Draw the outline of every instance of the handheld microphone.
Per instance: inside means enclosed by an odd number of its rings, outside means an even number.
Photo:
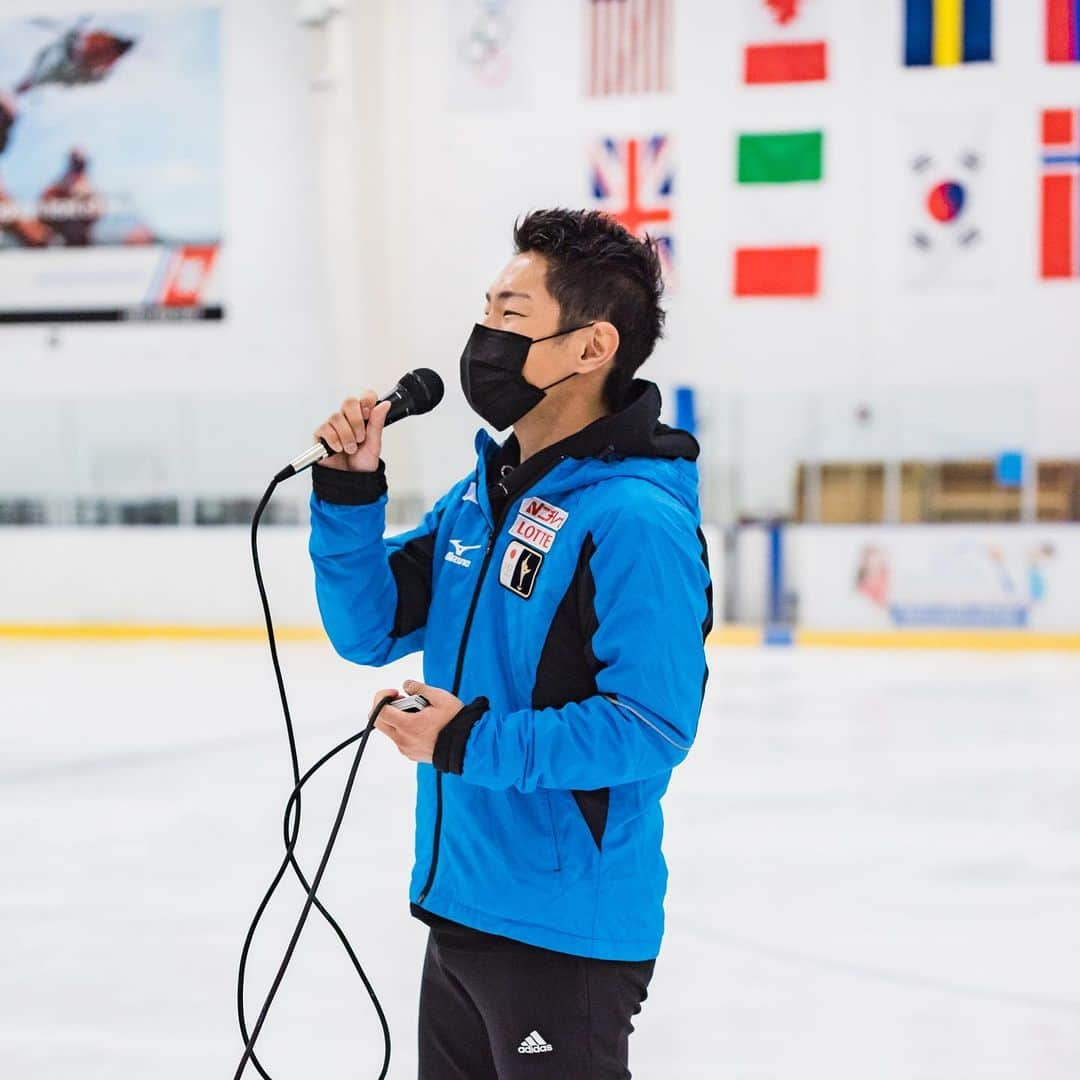
[[[393,402],[383,425],[387,426],[411,415],[420,415],[430,411],[441,402],[444,394],[444,384],[439,374],[429,368],[419,368],[403,376],[389,394],[379,399],[376,404],[388,401]],[[274,477],[276,481],[284,480],[336,452],[321,438],[318,443],[294,459]]]

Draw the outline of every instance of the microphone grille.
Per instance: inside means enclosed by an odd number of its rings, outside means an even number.
[[[444,383],[436,371],[426,368],[420,368],[406,374],[401,381],[402,386],[407,390],[413,399],[414,415],[423,414],[435,408],[441,401],[444,395]]]

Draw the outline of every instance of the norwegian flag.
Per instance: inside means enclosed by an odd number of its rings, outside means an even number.
[[[1073,62],[1080,61],[1080,0],[1046,0],[1046,46],[1047,60],[1052,63]]]
[[[672,85],[672,9],[674,0],[586,0],[586,15],[588,23],[586,67],[586,93],[591,96],[668,91]]]
[[[601,138],[593,144],[591,152],[591,176],[594,205],[616,219],[635,235],[648,235],[656,241],[665,279],[670,280],[673,268],[673,199],[674,177],[670,136],[654,135],[647,138]]]
[[[1080,109],[1047,109],[1042,113],[1042,154],[1041,277],[1046,278],[1067,278],[1080,277]]]

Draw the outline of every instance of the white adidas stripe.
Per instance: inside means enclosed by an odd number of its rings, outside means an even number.
[[[519,1044],[518,1053],[532,1053],[551,1052],[554,1048],[544,1040],[543,1036],[535,1029]]]

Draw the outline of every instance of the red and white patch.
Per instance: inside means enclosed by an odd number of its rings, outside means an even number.
[[[539,498],[530,497],[523,500],[519,508],[519,512],[537,521],[551,529],[557,531],[565,524],[569,514],[564,510]]]
[[[543,552],[549,551],[556,537],[555,531],[528,517],[523,513],[519,513],[509,531],[511,535],[527,543]]]

